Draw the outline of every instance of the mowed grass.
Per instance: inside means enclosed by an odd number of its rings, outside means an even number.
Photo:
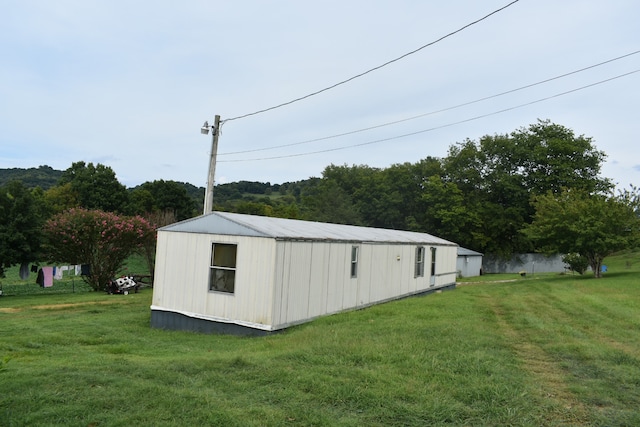
[[[609,272],[602,280],[590,276],[552,275],[506,282],[461,285],[456,290],[403,300],[323,318],[268,337],[252,338],[158,330],[149,328],[152,289],[125,296],[94,293],[0,298],[0,426],[47,425],[84,426],[188,426],[422,426],[435,425],[488,426],[640,425],[640,284],[637,257],[628,255],[608,260]]]

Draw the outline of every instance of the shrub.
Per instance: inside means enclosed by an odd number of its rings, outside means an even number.
[[[90,210],[79,208],[75,208],[54,216],[44,225],[45,245],[45,255],[51,261],[55,262],[79,264],[88,264],[90,273],[82,278],[95,290],[102,290],[113,279],[128,257],[134,252],[151,244],[155,241],[155,228],[146,220],[139,216],[132,217],[122,216],[98,210]]]

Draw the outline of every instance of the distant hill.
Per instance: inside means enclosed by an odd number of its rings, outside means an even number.
[[[30,168],[26,169],[22,168],[18,168],[0,169],[0,185],[4,185],[13,180],[19,180],[26,186],[30,188],[40,187],[44,190],[56,186],[63,172],[59,170],[55,170],[49,166],[44,165],[37,168]]]
[[[311,178],[306,180],[279,184],[245,181],[236,182],[216,185],[214,192],[214,207],[236,212],[238,203],[262,203],[271,204],[299,202],[301,194],[306,188],[316,185],[319,178]],[[0,169],[0,187],[13,180],[19,180],[26,186],[30,188],[40,187],[45,191],[57,185],[57,184],[64,171],[55,170],[49,166],[45,165],[35,168],[18,168]],[[202,206],[204,199],[205,188],[195,186],[189,183],[175,181],[185,187],[187,193],[197,206]],[[133,190],[140,186],[128,189]]]

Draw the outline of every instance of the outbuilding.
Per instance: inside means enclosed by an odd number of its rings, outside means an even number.
[[[326,315],[359,308],[412,295],[455,287],[457,245],[429,234],[413,232],[218,212],[214,212],[158,229],[158,234],[151,320],[151,325],[158,328],[260,335],[276,331]]]
[[[482,275],[483,254],[466,248],[458,247],[457,252],[457,271],[459,277],[473,277]]]

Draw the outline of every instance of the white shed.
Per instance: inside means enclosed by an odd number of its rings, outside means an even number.
[[[483,258],[483,254],[466,248],[458,247],[457,269],[459,277],[473,277],[482,275]]]
[[[263,334],[275,331],[325,315],[363,307],[407,296],[455,287],[457,245],[429,234],[219,212],[215,212],[158,229],[158,234],[151,320],[152,327],[212,332]]]

